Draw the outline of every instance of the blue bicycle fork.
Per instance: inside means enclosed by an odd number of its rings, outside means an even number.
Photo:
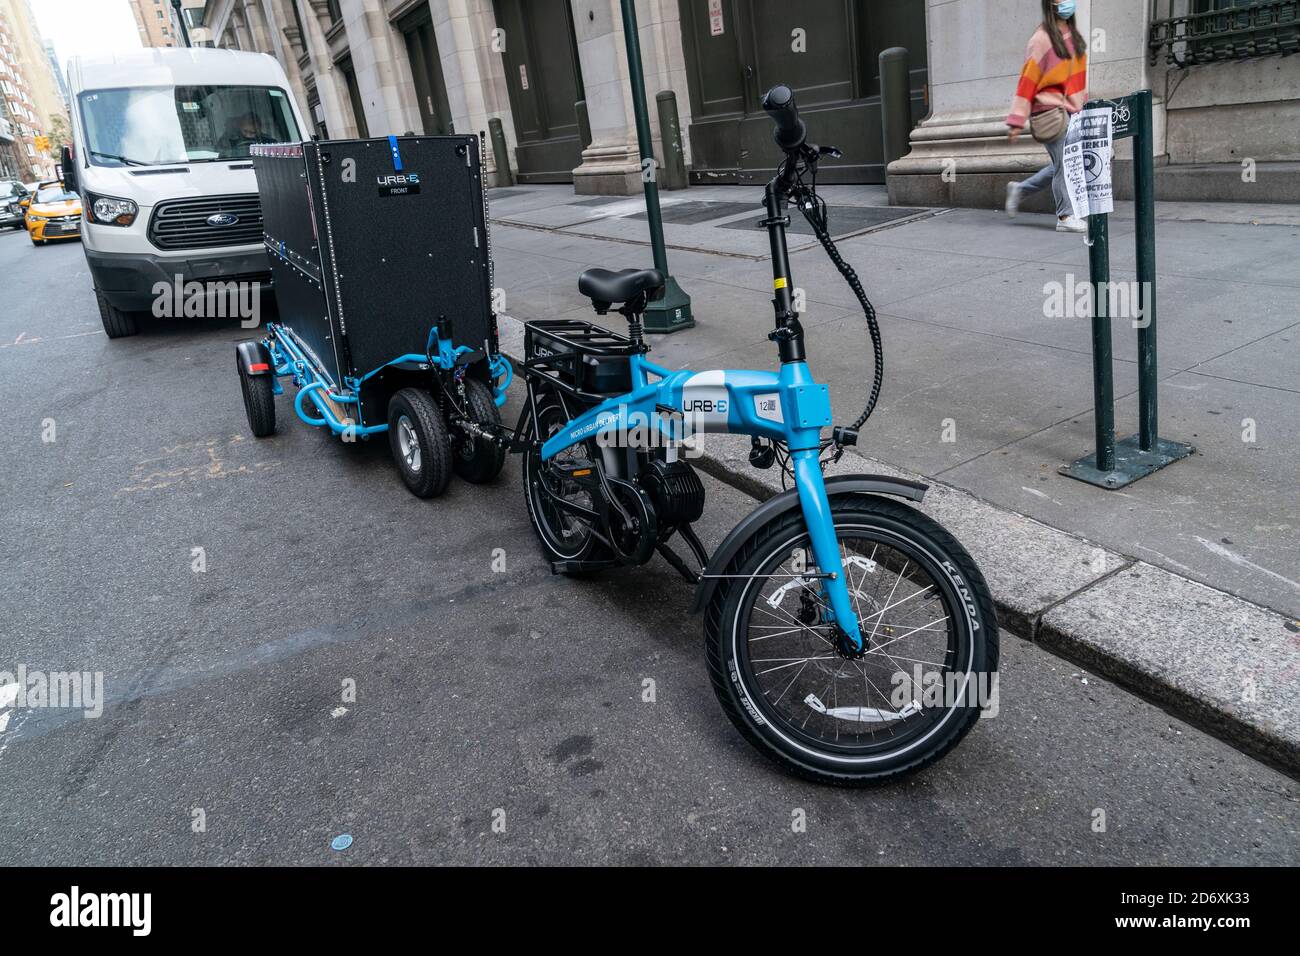
[[[829,576],[819,582],[837,624],[844,633],[850,646],[860,653],[864,648],[865,643],[859,628],[859,622],[851,601],[830,506],[819,461],[819,451],[814,448],[791,452],[791,462],[802,511],[818,569]]]
[[[815,431],[810,443],[799,436],[790,456],[802,510],[817,566],[827,577],[820,580],[819,584],[837,624],[846,638],[848,648],[860,654],[866,648],[852,604],[820,463],[820,431]],[[789,222],[786,210],[787,181],[778,176],[766,186],[764,202],[767,215],[761,224],[769,234],[774,290],[775,330],[768,336],[777,343],[784,380],[793,366],[792,377],[800,379],[807,375],[803,331],[793,306],[791,275],[785,229]]]

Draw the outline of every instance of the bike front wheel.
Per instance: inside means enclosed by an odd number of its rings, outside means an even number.
[[[788,771],[821,782],[855,786],[878,782],[918,770],[952,749],[976,722],[983,706],[995,703],[998,636],[996,614],[988,588],[974,561],[954,538],[927,516],[901,503],[868,495],[833,498],[832,514],[848,589],[865,645],[860,653],[848,654],[836,636],[800,508],[787,511],[758,530],[737,553],[705,614],[706,652],[715,693],[731,721],[754,746]]]

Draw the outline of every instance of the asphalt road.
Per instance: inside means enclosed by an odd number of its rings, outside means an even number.
[[[248,335],[231,323],[150,324],[139,337],[111,342],[103,336],[78,246],[35,248],[20,233],[0,233],[0,373],[7,412],[0,419],[4,522],[0,529],[0,669],[103,671],[108,704],[98,720],[53,708],[14,710],[0,736],[0,864],[534,863],[1001,864],[1296,864],[1299,786],[1285,777],[1078,668],[1004,633],[1001,707],[940,764],[905,782],[862,792],[817,787],[776,772],[734,732],[712,697],[688,590],[662,562],[584,582],[552,577],[538,558],[513,461],[490,488],[455,483],[443,498],[422,503],[402,488],[383,440],[349,447],[292,421],[287,398],[278,399],[279,432],[258,442],[246,430],[230,343]],[[754,502],[708,478],[710,506],[701,534],[713,544]],[[331,851],[330,839],[348,832],[350,849]],[[356,701],[340,700],[345,680],[356,681]],[[194,548],[204,548],[206,572],[193,571]],[[655,703],[642,701],[644,680],[655,681]],[[505,549],[505,571],[491,569],[496,548]]]

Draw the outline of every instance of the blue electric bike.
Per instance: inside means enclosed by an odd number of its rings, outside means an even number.
[[[615,311],[627,318],[627,336],[578,319],[540,320],[525,324],[526,403],[515,431],[530,518],[555,573],[575,574],[613,566],[645,564],[656,551],[696,587],[693,612],[703,611],[707,658],[713,685],[727,716],[751,743],[786,769],[819,781],[860,785],[920,769],[952,748],[976,721],[989,687],[995,691],[999,627],[987,585],[969,554],[940,525],[897,499],[920,501],[927,486],[888,477],[861,475],[822,476],[825,464],[853,445],[879,394],[884,368],[876,316],[855,274],[834,248],[815,184],[818,159],[839,151],[809,144],[790,88],[777,85],[763,99],[785,157],[763,200],[772,258],[778,370],[673,371],[647,361],[641,320],[648,301],[662,295],[665,279],[658,270],[586,270],[578,282],[599,315]],[[827,386],[816,383],[805,360],[804,334],[792,304],[792,281],[785,234],[789,202],[799,208],[864,309],[876,363],[868,405],[853,424],[833,428]],[[751,435],[750,462],[761,469],[778,463],[795,486],[765,502],[735,528],[710,557],[691,526],[703,513],[706,489],[688,459],[701,431]],[[670,547],[674,538],[684,543],[699,565],[697,571]]]

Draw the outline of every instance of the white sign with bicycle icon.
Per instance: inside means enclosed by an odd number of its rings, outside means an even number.
[[[1113,145],[1112,122],[1112,107],[1106,106],[1082,110],[1071,117],[1063,151],[1064,172],[1074,214],[1078,218],[1113,212],[1112,169]]]

